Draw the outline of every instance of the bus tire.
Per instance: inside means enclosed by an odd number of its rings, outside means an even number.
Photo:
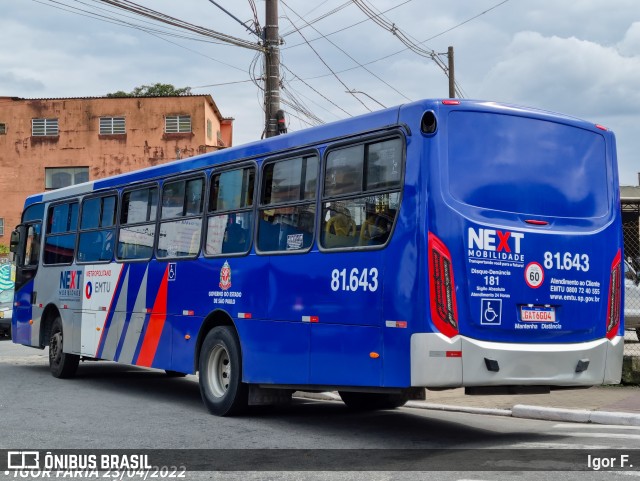
[[[165,370],[165,373],[167,377],[177,377],[175,378],[181,377],[185,377],[186,375],[187,374],[178,371],[170,370]]]
[[[363,411],[370,410],[393,409],[403,406],[408,400],[407,395],[392,393],[388,394],[382,393],[373,393],[353,392],[339,391],[339,394],[343,401],[349,409]]]
[[[235,332],[232,328],[225,326],[214,327],[206,336],[201,347],[199,359],[199,383],[201,395],[205,405],[212,414],[220,416],[229,416],[241,413],[248,405],[248,386],[241,382],[242,376],[241,351],[239,341]]]
[[[63,352],[64,338],[61,318],[58,316],[53,321],[49,343],[49,364],[52,375],[57,378],[70,378],[75,375],[79,364],[80,356]]]

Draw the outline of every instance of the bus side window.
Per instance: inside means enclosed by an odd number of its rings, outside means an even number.
[[[78,202],[74,201],[68,203],[60,204],[49,207],[49,211],[47,225],[47,231],[45,236],[44,259],[44,263],[48,265],[61,264],[71,264],[74,258],[77,233],[78,213]]]
[[[170,258],[194,258],[198,255],[200,248],[202,225],[203,197],[204,189],[204,178],[199,177],[191,179],[168,182],[164,183],[162,194],[162,203],[161,220],[158,245],[156,254],[159,259]]]
[[[403,142],[398,138],[371,142],[330,151],[327,155],[324,182],[320,244],[325,249],[379,246],[386,244],[389,238],[398,213],[402,181]],[[349,172],[350,176],[344,176],[345,172]]]
[[[253,229],[253,202],[255,175],[255,167],[246,167],[212,174],[211,183],[205,252],[208,255],[233,254],[246,254],[250,248]]]
[[[125,192],[122,197],[122,203],[120,225],[118,236],[117,257],[122,260],[151,259],[155,237],[155,224],[157,212],[158,196],[158,188],[154,186]]]
[[[265,165],[263,173],[263,185],[260,210],[260,221],[258,227],[258,249],[263,252],[277,251],[294,252],[305,251],[310,248],[313,241],[316,208],[315,203],[317,181],[318,157],[314,155],[277,161]]]
[[[29,225],[27,230],[27,234],[25,246],[24,267],[37,267],[39,263],[40,253],[40,243],[41,223]]]
[[[110,262],[113,257],[113,253],[115,230],[113,227],[115,223],[115,209],[117,198],[115,195],[85,199],[82,204],[78,250],[77,258],[79,262]]]

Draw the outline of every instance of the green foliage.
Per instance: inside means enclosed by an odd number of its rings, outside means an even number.
[[[170,84],[157,83],[153,85],[143,85],[135,88],[130,92],[118,91],[113,93],[109,93],[105,96],[111,98],[126,97],[146,97],[169,96],[174,96],[191,95],[191,87],[177,88]]]
[[[7,256],[9,253],[9,247],[5,245],[1,244],[0,245],[0,256]]]
[[[122,91],[118,91],[116,92],[107,94],[106,96],[111,98],[124,97],[129,97],[133,96],[129,93]]]

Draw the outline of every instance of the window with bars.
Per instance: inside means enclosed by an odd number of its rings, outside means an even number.
[[[5,135],[6,133],[6,124],[4,123],[0,123],[0,135]]]
[[[59,136],[58,118],[39,118],[37,119],[32,119],[32,136]]]
[[[189,133],[192,131],[191,122],[191,115],[172,115],[165,117],[165,133]]]
[[[125,121],[125,117],[101,117],[100,120],[99,131],[100,135],[119,135],[126,134]]]
[[[4,236],[4,218],[0,218],[0,236]]]

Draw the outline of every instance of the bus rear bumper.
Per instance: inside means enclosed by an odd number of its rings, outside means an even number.
[[[533,344],[489,342],[458,336],[450,339],[439,333],[419,333],[411,336],[411,386],[433,388],[485,386],[526,385],[567,386],[585,386],[620,383],[624,344],[622,336],[616,336],[613,340],[603,339],[583,343],[565,344]]]

